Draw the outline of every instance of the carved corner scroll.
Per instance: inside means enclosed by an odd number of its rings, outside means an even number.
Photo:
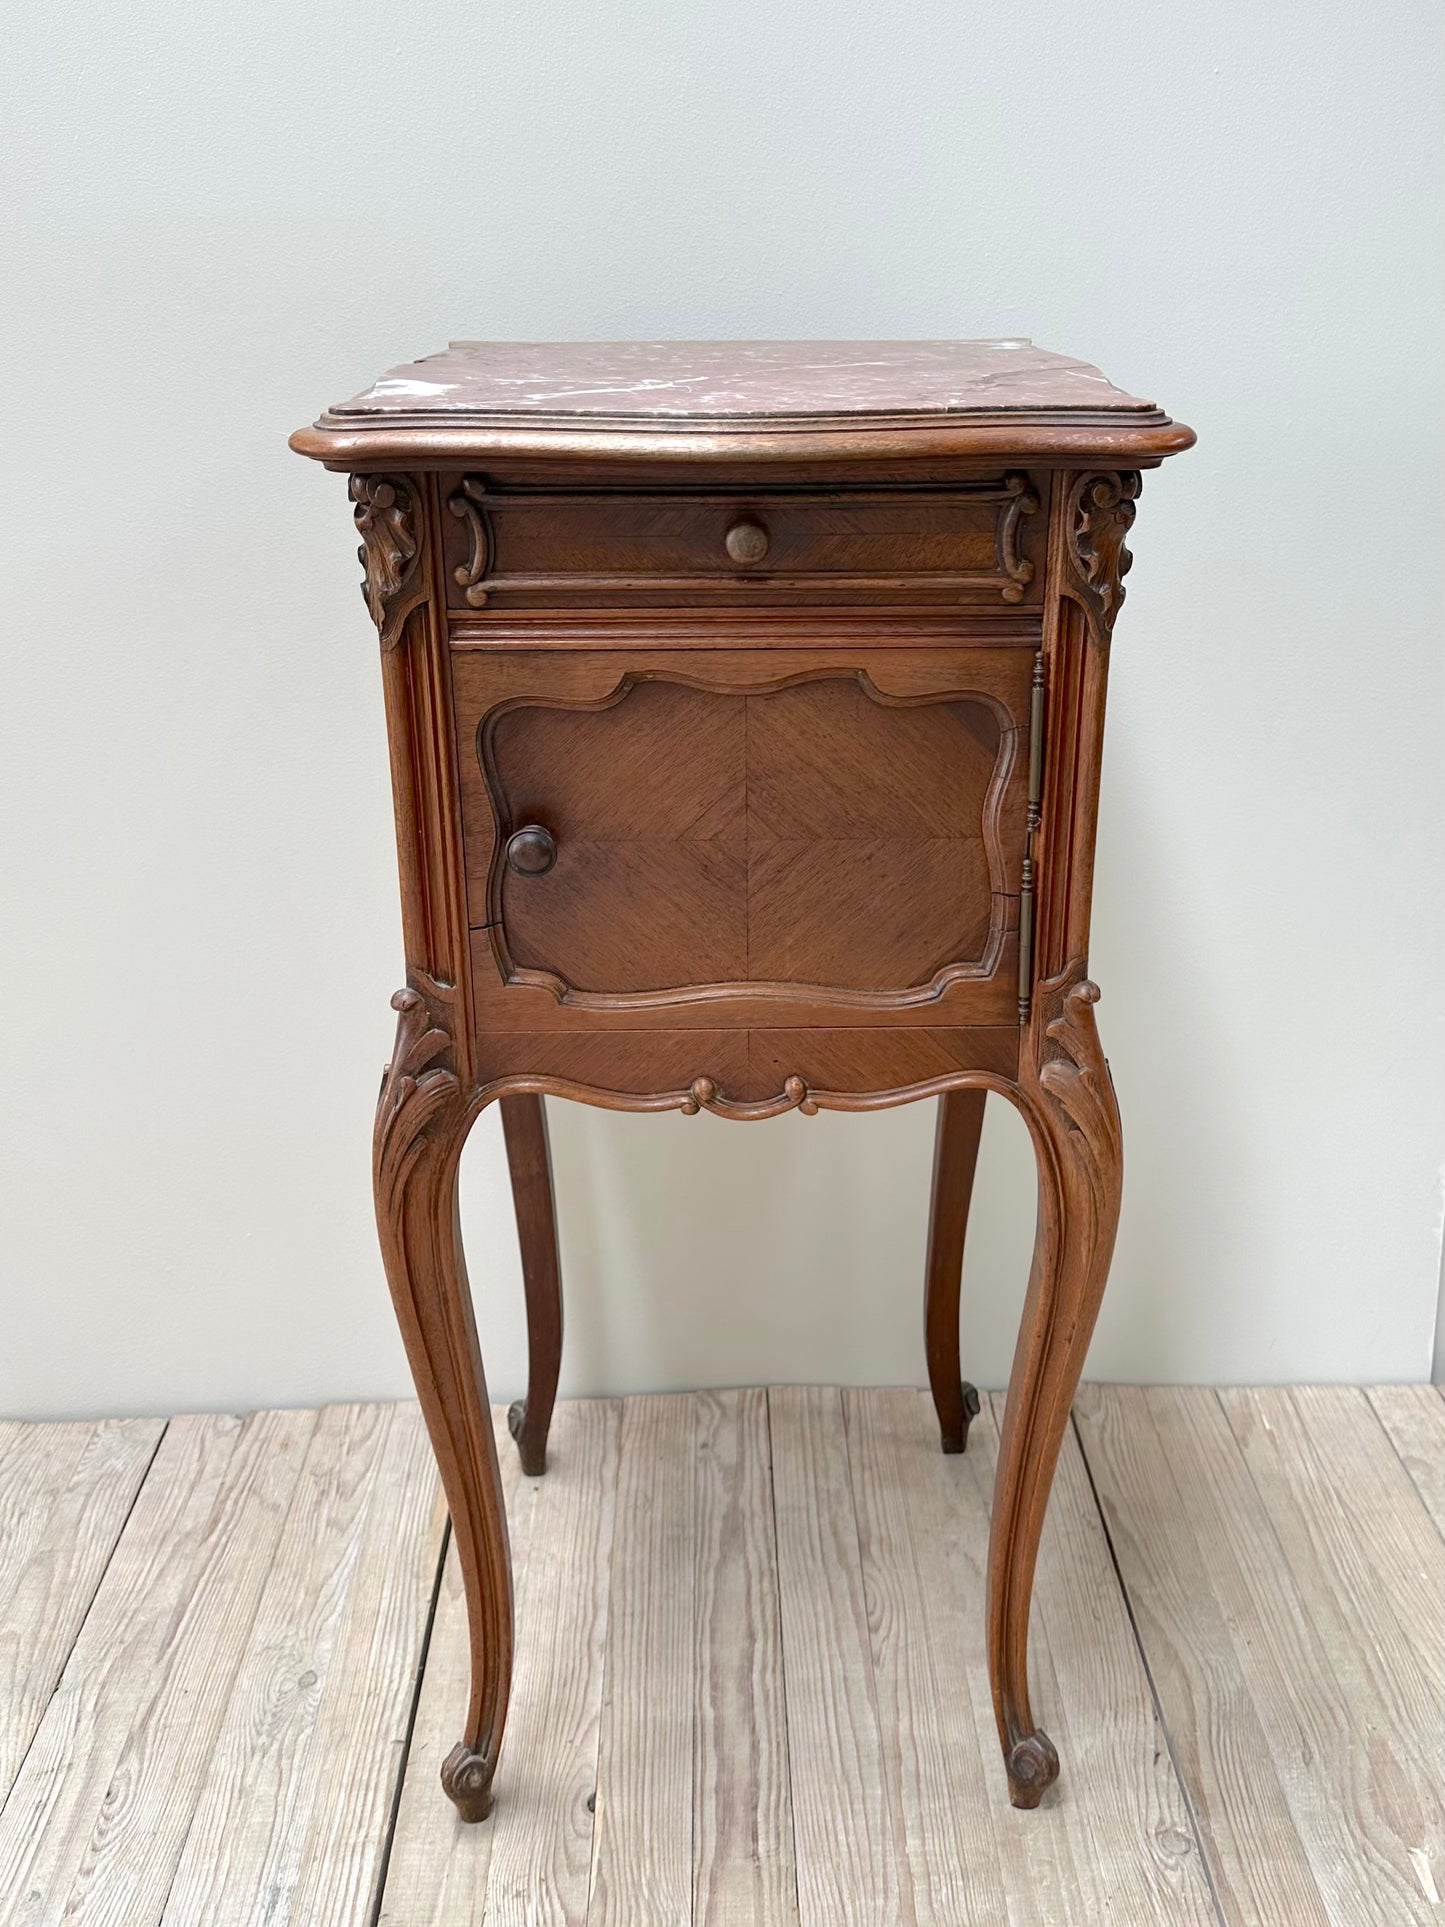
[[[490,521],[486,506],[487,486],[480,477],[465,477],[460,490],[449,497],[447,505],[451,514],[466,525],[470,544],[468,560],[453,569],[453,579],[463,589],[466,602],[470,607],[479,608],[487,604],[489,591],[484,585],[490,565],[493,546]]]
[[[1003,600],[1012,604],[1020,601],[1035,572],[1033,563],[1018,553],[1019,524],[1022,518],[1037,513],[1040,498],[1030,485],[1027,475],[1015,472],[1004,476],[1002,501],[999,512],[996,535],[998,567],[1008,579],[1001,590]]]
[[[357,555],[364,568],[362,592],[378,630],[383,651],[391,649],[399,640],[407,614],[427,597],[426,571],[421,565],[421,505],[411,483],[395,477],[356,474],[350,477],[349,491],[354,504],[354,523],[362,539]]]
[[[1080,1139],[1087,1150],[1080,1163],[1093,1180],[1094,1203],[1102,1218],[1111,1210],[1108,1173],[1116,1174],[1122,1155],[1122,1129],[1111,1075],[1101,1044],[1093,1011],[1101,992],[1087,976],[1085,962],[1076,959],[1066,970],[1038,986],[1037,999],[1042,1026],[1036,1081],[1054,1102],[1069,1134]],[[1116,1197],[1111,1208],[1117,1213]]]
[[[1104,638],[1109,634],[1125,597],[1123,581],[1133,562],[1125,543],[1134,519],[1142,481],[1138,471],[1080,475],[1070,491],[1065,532],[1076,589]]]
[[[385,1225],[395,1225],[400,1219],[400,1202],[433,1123],[460,1097],[460,1082],[454,1070],[440,1060],[453,1054],[453,1039],[420,991],[408,986],[396,992],[390,1003],[398,1015],[393,1053],[383,1079],[374,1126],[373,1157],[378,1216]]]

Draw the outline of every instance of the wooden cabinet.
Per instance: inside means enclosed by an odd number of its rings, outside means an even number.
[[[382,642],[408,974],[373,1139],[377,1217],[389,1279],[451,1509],[472,1624],[472,1693],[443,1784],[468,1819],[488,1811],[509,1688],[512,1633],[505,1518],[456,1220],[456,1160],[477,1112],[500,1102],[522,1235],[532,1374],[512,1423],[527,1471],[543,1470],[563,1324],[543,1097],[746,1119],[937,1098],[939,1122],[924,1313],[927,1362],[945,1451],[963,1451],[975,1399],[958,1364],[958,1283],[978,1133],[989,1090],[1021,1109],[1039,1154],[1040,1202],[1035,1258],[1005,1418],[989,1564],[988,1640],[996,1710],[1012,1799],[1033,1806],[1059,1767],[1030,1710],[1025,1653],[1034,1561],[1053,1468],[1107,1273],[1119,1205],[1121,1132],[1087,971],[1089,901],[1107,661],[1142,471],[1193,441],[1191,433],[1082,365],[1017,342],[957,343],[462,344],[396,371],[292,438],[299,451],[349,473],[368,603]]]

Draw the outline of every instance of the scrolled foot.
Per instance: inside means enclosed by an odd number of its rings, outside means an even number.
[[[1037,1807],[1042,1796],[1058,1777],[1060,1768],[1058,1754],[1052,1742],[1042,1730],[1037,1730],[1014,1743],[1005,1758],[1011,1804],[1016,1808],[1028,1810]]]
[[[960,1386],[960,1411],[956,1423],[941,1427],[941,1447],[945,1455],[960,1455],[966,1450],[969,1431],[972,1420],[978,1416],[980,1409],[980,1397],[976,1388],[970,1383],[965,1381]]]
[[[486,1820],[493,1806],[491,1787],[496,1761],[473,1751],[463,1743],[457,1743],[443,1762],[440,1775],[443,1788],[456,1807],[463,1822],[475,1823]]]
[[[539,1441],[527,1429],[526,1403],[519,1399],[510,1405],[507,1416],[509,1431],[517,1444],[522,1470],[527,1476],[538,1477],[546,1471],[546,1443],[545,1436]]]

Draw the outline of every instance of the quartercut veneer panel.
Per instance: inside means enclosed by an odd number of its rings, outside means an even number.
[[[1006,1078],[1017,1073],[1019,1034],[1015,1026],[980,1026],[948,1028],[909,1026],[889,1030],[757,1029],[750,1036],[748,1094],[761,1095],[781,1088],[789,1076],[801,1077],[812,1090],[857,1094],[894,1092],[928,1085],[967,1070],[989,1071]]]
[[[742,1092],[748,1085],[748,1034],[741,1030],[688,1029],[596,1032],[509,1032],[478,1040],[477,1082],[485,1088],[505,1080],[537,1078],[587,1091],[592,1101],[607,1105],[612,1097],[633,1099],[619,1108],[648,1108],[640,1101],[650,1094],[687,1091],[698,1077],[709,1076],[725,1090]]]
[[[524,825],[540,825],[556,840],[556,863],[542,875],[520,874],[499,860],[485,901],[511,964],[583,993],[615,995],[728,983],[815,985],[850,991],[891,992],[923,987],[950,965],[980,963],[1002,928],[1002,801],[1012,762],[1012,718],[994,698],[980,695],[899,698],[883,695],[866,676],[821,675],[757,694],[734,695],[643,675],[627,677],[606,700],[572,707],[545,697],[503,705],[483,722],[478,749],[494,799],[499,848]]]
[[[748,851],[748,975],[755,981],[839,986],[879,992],[925,985],[951,963],[981,959],[993,924],[988,868],[981,837],[948,839],[864,838],[808,842],[761,839]]]
[[[1001,729],[1011,719],[989,700],[902,699],[880,694],[864,674],[798,683],[749,704],[747,720],[748,814],[751,835],[782,840],[864,838],[899,840],[978,835],[997,761]]]

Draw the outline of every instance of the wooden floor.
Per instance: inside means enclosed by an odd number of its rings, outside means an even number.
[[[1440,1922],[1445,1651],[1445,1401],[1418,1388],[1270,1391],[1088,1389],[1065,1449],[1041,1559],[1034,1637],[1035,1703],[1063,1758],[1062,1781],[1035,1814],[1007,1807],[983,1656],[983,1570],[998,1410],[986,1403],[964,1459],[941,1457],[925,1397],[914,1391],[777,1390],[561,1406],[548,1476],[526,1481],[499,1426],[512,1517],[519,1629],[517,1677],[492,1821],[461,1827],[436,1782],[466,1697],[462,1603],[426,1437],[408,1405],[0,1429],[0,1921],[32,1927],[232,1927],[502,1927],[702,1927],[1154,1927],[1395,1927]]]

